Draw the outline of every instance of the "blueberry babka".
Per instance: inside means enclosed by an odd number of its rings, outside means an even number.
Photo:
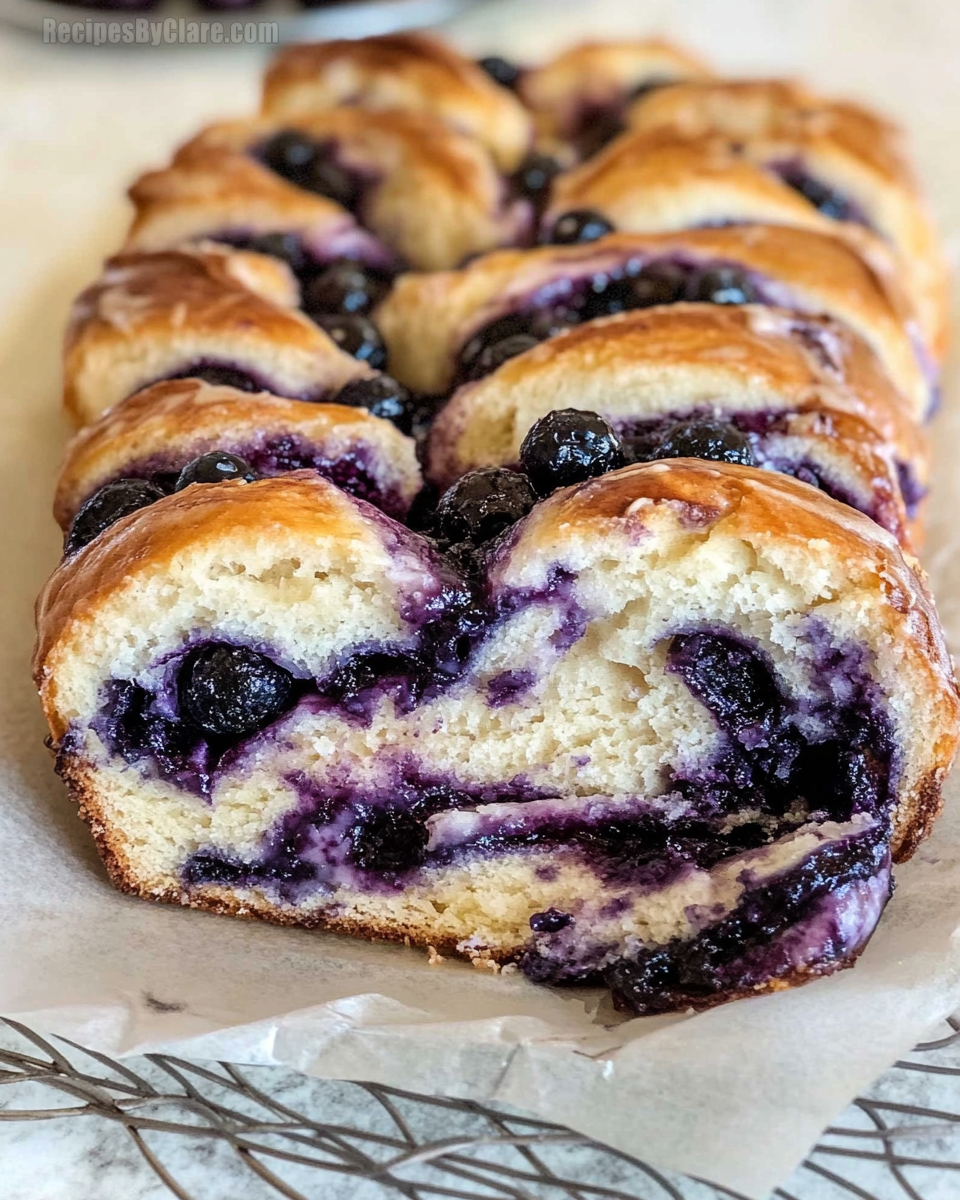
[[[37,674],[62,773],[93,829],[116,882],[145,896],[486,954],[546,981],[606,980],[629,1009],[643,1013],[771,989],[834,970],[858,955],[890,895],[890,858],[905,855],[933,821],[956,738],[957,695],[930,601],[891,537],[872,522],[802,483],[755,469],[681,460],[628,467],[544,499],[493,548],[478,579],[460,578],[429,542],[309,472],[251,483],[196,484],[121,519],[58,568],[40,601]]]
[[[491,374],[461,386],[434,419],[428,438],[427,471],[434,484],[446,488],[469,471],[492,466],[520,466],[523,442],[533,425],[553,412],[585,410],[605,418],[621,444],[627,462],[668,457],[697,457],[696,440],[713,436],[722,442],[709,457],[777,470],[796,476],[868,514],[906,544],[911,525],[915,536],[928,476],[927,446],[902,399],[866,345],[839,324],[778,309],[684,304],[626,313],[579,325],[506,361]]]
[[[960,734],[960,696],[923,572],[910,553],[921,542],[929,466],[926,437],[943,349],[939,257],[894,130],[884,120],[782,83],[715,83],[697,60],[662,43],[579,46],[542,67],[463,58],[428,36],[407,35],[287,49],[267,74],[263,115],[206,129],[130,191],[137,212],[124,250],[75,304],[65,344],[65,406],[81,429],[67,450],[54,501],[65,553],[38,602],[35,671],[58,768],[119,888],[154,900],[421,945],[549,984],[604,984],[629,1014],[678,1011],[793,986],[855,962],[892,894],[892,864],[908,858],[933,825]]]
[[[485,351],[498,358],[497,343],[518,334],[539,341],[579,323],[625,311],[686,301],[725,305],[770,303],[811,314],[828,314],[850,327],[869,344],[919,420],[929,414],[936,401],[936,371],[923,344],[910,307],[893,274],[863,260],[841,239],[805,230],[761,225],[745,225],[654,235],[609,234],[596,242],[519,251],[502,250],[477,258],[460,271],[401,274],[373,317],[386,343],[390,371],[409,387],[427,394],[442,394],[469,372],[475,358]]]

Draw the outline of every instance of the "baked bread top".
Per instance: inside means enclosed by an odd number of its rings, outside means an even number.
[[[498,251],[474,260],[461,270],[431,274],[411,273],[400,276],[375,316],[387,344],[391,371],[409,386],[429,394],[440,394],[450,387],[456,375],[458,353],[477,330],[504,314],[564,296],[564,289],[577,280],[585,284],[625,268],[663,259],[693,265],[731,265],[751,272],[786,307],[841,319],[869,343],[919,419],[930,411],[933,382],[918,353],[919,337],[908,301],[890,270],[868,263],[842,240],[827,234],[781,226],[747,225],[659,234],[614,234],[592,243],[568,246],[543,246],[527,251]]]
[[[413,441],[391,423],[357,407],[286,399],[266,393],[251,394],[192,378],[160,382],[123,400],[76,434],[67,448],[55,491],[54,517],[66,530],[80,505],[103,484],[113,479],[178,469],[193,458],[217,449],[242,456],[263,474],[278,474],[291,469],[285,462],[308,454],[320,459],[335,481],[348,478],[351,470],[360,471],[380,493],[378,505],[399,519],[423,484]]]
[[[636,99],[625,114],[628,125],[637,130],[669,129],[683,137],[698,137],[713,133],[745,141],[757,139],[814,142],[825,138],[871,166],[876,172],[907,187],[916,187],[914,174],[908,160],[902,131],[896,124],[872,110],[852,102],[822,97],[797,81],[786,79],[752,79],[744,80],[695,80],[672,84]]]
[[[337,40],[287,47],[275,58],[265,74],[262,112],[275,116],[300,116],[321,112],[339,105],[375,111],[394,110],[433,115],[455,130],[474,137],[488,148],[503,171],[514,171],[533,141],[531,116],[513,93],[499,85],[478,65],[435,37],[422,33],[403,33],[355,40]]]
[[[657,232],[707,224],[752,222],[795,226],[841,236],[872,263],[891,255],[917,310],[926,341],[938,361],[944,353],[947,319],[945,266],[928,214],[912,188],[895,176],[883,174],[831,137],[759,139],[737,139],[714,133],[682,138],[673,126],[628,131],[589,161],[557,177],[542,222],[546,235],[565,212],[590,208],[604,215],[618,231]],[[834,219],[828,204],[821,210],[798,189],[811,181],[862,218]]]
[[[168,250],[201,240],[284,232],[298,235],[306,252],[319,261],[345,256],[378,265],[392,265],[397,257],[386,245],[358,224],[353,216],[333,200],[293,185],[248,156],[228,150],[210,149],[202,155],[143,175],[130,187],[129,195],[136,211],[123,250],[149,252]]]
[[[598,114],[622,115],[638,89],[654,87],[684,79],[707,77],[711,74],[703,60],[686,50],[661,39],[645,39],[624,42],[590,41],[573,46],[542,65],[523,71],[518,84],[519,95],[534,113],[540,137],[548,143],[569,141]]]
[[[492,158],[480,143],[425,114],[343,107],[307,115],[277,115],[220,123],[204,130],[178,150],[173,165],[204,164],[210,151],[229,152],[245,156],[267,174],[270,168],[256,162],[256,153],[275,135],[292,129],[314,140],[354,182],[357,195],[355,208],[359,221],[413,268],[441,269],[459,264],[465,257],[528,237],[532,223],[530,203],[511,199]]]
[[[250,379],[252,389],[319,398],[337,391],[348,381],[374,374],[368,366],[341,350],[319,327],[294,308],[300,293],[289,268],[275,258],[209,246],[155,254],[126,254],[109,260],[101,278],[76,298],[64,344],[64,406],[76,424],[84,424],[125,397],[162,378],[208,368],[236,370]]]

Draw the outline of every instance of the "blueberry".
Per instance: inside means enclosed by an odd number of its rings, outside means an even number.
[[[680,675],[689,690],[712,714],[722,729],[736,736],[748,728],[764,727],[772,729],[782,707],[782,699],[772,668],[759,649],[745,645],[728,636],[699,632],[675,635],[671,640],[667,656],[668,669]]]
[[[634,301],[631,307],[647,307],[673,303],[683,300],[686,292],[688,273],[682,266],[668,262],[652,262],[630,279],[631,290]]]
[[[435,525],[439,537],[448,544],[465,543],[480,545],[496,537],[529,512],[537,499],[530,482],[524,475],[504,468],[484,468],[468,473],[444,493],[437,507]]]
[[[75,515],[66,539],[64,554],[70,554],[91,542],[98,534],[123,517],[152,504],[163,497],[164,492],[152,483],[142,479],[121,479],[106,484],[86,500]]]
[[[758,291],[745,273],[734,267],[717,267],[702,270],[694,276],[690,291],[690,300],[725,305],[737,305],[753,303],[758,299]]]
[[[341,260],[331,264],[314,277],[305,288],[303,306],[308,315],[345,313],[364,315],[371,311],[387,292],[387,285],[381,276],[350,260]]]
[[[236,480],[242,480],[249,483],[257,480],[257,475],[246,461],[239,457],[225,452],[215,451],[203,455],[186,464],[180,473],[175,486],[177,492],[192,484],[210,484]]]
[[[543,208],[553,179],[560,173],[561,167],[557,160],[550,156],[531,152],[523,161],[511,178],[512,191],[516,196],[532,200],[537,208]]]
[[[466,374],[466,378],[476,380],[491,374],[507,361],[522,354],[538,345],[540,340],[531,334],[519,333],[507,337],[485,347],[473,361],[469,370]]]
[[[316,142],[308,136],[295,130],[283,130],[274,135],[261,149],[260,156],[267,167],[291,182],[303,186],[318,156],[318,147]]]
[[[469,580],[478,580],[482,578],[485,566],[485,557],[483,551],[469,542],[458,542],[446,547],[444,551],[445,555],[462,577]]]
[[[475,362],[485,349],[500,341],[513,335],[529,333],[530,320],[526,314],[512,313],[496,319],[479,329],[464,345],[459,356],[461,371],[465,377],[470,377]]]
[[[346,170],[335,163],[319,155],[302,186],[306,189],[330,199],[347,209],[354,209],[359,199],[359,190],[356,182]]]
[[[353,701],[361,694],[377,687],[385,687],[388,681],[403,680],[413,694],[421,689],[420,681],[425,671],[425,663],[414,654],[372,651],[355,654],[346,660],[324,684],[320,693],[341,703]]]
[[[323,195],[348,208],[353,206],[357,199],[357,187],[350,174],[331,160],[331,145],[319,142],[296,130],[285,130],[274,135],[261,149],[260,155],[265,164],[286,180],[305,189]]]
[[[583,320],[582,314],[575,308],[562,304],[532,310],[527,317],[528,325],[527,332],[539,341],[546,340],[561,333],[579,323]]]
[[[823,215],[836,220],[856,220],[854,207],[849,199],[840,191],[808,175],[803,171],[784,173],[784,181],[803,196]]]
[[[390,875],[396,875],[419,867],[424,860],[428,838],[424,823],[410,812],[389,806],[377,807],[363,805],[357,807],[357,820],[348,833],[351,848],[350,859],[360,869]]]
[[[521,74],[520,68],[503,57],[497,56],[488,56],[477,61],[477,65],[496,82],[502,86],[511,89],[515,88]]]
[[[272,256],[286,263],[297,276],[308,268],[308,259],[298,235],[291,233],[276,232],[251,237],[245,241],[244,249]]]
[[[181,668],[178,681],[179,708],[209,737],[235,739],[247,736],[265,727],[289,708],[294,698],[294,681],[291,674],[265,656],[247,647],[214,644],[192,651]]]
[[[626,127],[618,112],[599,110],[588,118],[574,138],[574,144],[579,159],[587,159],[598,153],[617,137],[625,131]]]
[[[625,462],[622,441],[610,426],[596,413],[571,409],[550,412],[534,424],[525,437],[520,449],[521,463],[538,494],[545,497],[557,488],[571,485],[621,467]]]
[[[573,916],[569,913],[562,912],[554,908],[550,908],[544,911],[535,913],[530,917],[529,924],[532,931],[540,933],[555,933],[569,926],[573,921]]]
[[[350,381],[336,396],[334,402],[352,407],[363,407],[373,415],[391,421],[406,434],[411,434],[417,406],[406,389],[389,376],[381,375],[375,377]]]
[[[575,244],[595,241],[614,231],[614,225],[601,214],[592,210],[574,210],[561,215],[554,225],[549,241],[554,244]]]
[[[340,349],[377,370],[381,370],[386,366],[387,356],[385,344],[375,325],[367,318],[358,314],[340,314],[336,315],[322,315],[315,318],[317,324],[321,327]]]
[[[685,297],[686,273],[681,267],[667,263],[654,263],[635,274],[626,278],[611,280],[604,276],[596,277],[590,292],[586,295],[581,313],[582,319],[589,320],[630,310],[677,302]]]
[[[750,443],[745,434],[733,423],[721,419],[703,418],[695,418],[681,421],[667,429],[648,457],[655,459],[668,458],[698,458],[750,466],[754,465],[754,459]]]
[[[256,393],[265,390],[262,385],[241,369],[213,364],[211,365],[199,365],[194,368],[187,368],[176,374],[167,377],[171,379],[182,378],[199,379],[213,386],[223,386],[249,393]]]

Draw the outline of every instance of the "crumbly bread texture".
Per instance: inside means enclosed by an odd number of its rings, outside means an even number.
[[[702,60],[686,50],[660,39],[620,42],[585,42],[569,48],[544,64],[524,71],[518,84],[520,96],[534,113],[539,134],[549,144],[562,143],[572,135],[585,114],[598,110],[622,110],[637,88],[709,76],[710,72]]]
[[[359,486],[369,481],[395,517],[402,517],[423,484],[413,441],[389,422],[369,414],[366,409],[285,399],[268,393],[251,394],[193,379],[160,382],[122,401],[75,435],[68,447],[58,479],[54,502],[54,517],[66,531],[81,503],[111,479],[175,472],[192,459],[216,449],[249,457],[263,474],[278,474],[290,469],[285,463],[312,454],[324,467],[349,479],[349,468],[355,465],[363,471]]]
[[[928,478],[928,447],[907,406],[868,347],[840,323],[768,307],[679,304],[627,313],[579,325],[502,364],[492,375],[462,386],[439,412],[430,430],[427,460],[429,477],[442,488],[478,466],[518,465],[520,445],[532,424],[552,410],[570,407],[598,412],[620,429],[645,418],[703,412],[725,414],[790,413],[789,425],[775,424],[765,458],[812,465],[905,543],[918,524],[906,519],[897,466],[907,469],[920,491]]]
[[[863,815],[794,830],[746,859],[733,855],[653,891],[606,878],[571,850],[471,854],[471,838],[535,816],[537,807],[494,802],[441,813],[429,822],[432,842],[467,851],[387,889],[364,887],[339,854],[326,885],[286,898],[266,883],[190,879],[183,866],[200,852],[228,862],[255,861],[283,820],[295,820],[305,801],[349,786],[369,796],[411,770],[475,790],[520,780],[581,818],[629,818],[641,796],[665,822],[683,817],[683,804],[666,790],[665,767],[711,757],[720,734],[709,713],[665,665],[665,645],[675,631],[709,626],[760,647],[785,687],[801,695],[821,693],[819,656],[826,647],[850,647],[869,677],[895,745],[894,855],[908,857],[939,811],[941,783],[956,750],[959,698],[933,606],[915,566],[876,524],[794,480],[753,469],[679,460],[632,467],[553,495],[518,526],[488,568],[491,595],[542,598],[507,608],[457,684],[404,711],[386,693],[362,722],[326,706],[299,706],[235,755],[205,798],[151,776],[106,749],[95,724],[107,680],[120,678],[157,688],[171,657],[203,638],[271,648],[272,656],[303,676],[322,678],[351,646],[408,643],[412,616],[403,604],[439,593],[430,547],[317,478],[299,474],[248,485],[193,486],[121,521],[60,567],[39,599],[36,677],[64,775],[118,885],[141,895],[292,923],[311,924],[509,958],[531,948],[531,915],[553,909],[576,913],[583,952],[619,955],[690,935],[695,905],[735,908],[750,870],[774,878],[817,845],[850,836],[880,819]],[[781,986],[838,966],[819,953],[757,986]],[[526,690],[504,704],[491,704],[491,683],[518,669],[532,673]],[[345,826],[320,824],[318,849],[344,845]],[[883,906],[875,894],[863,934],[845,957],[856,954]],[[569,582],[565,593],[550,590],[559,570]],[[578,636],[563,638],[572,612]]]
[[[829,138],[740,141],[714,134],[682,139],[673,127],[629,131],[584,164],[559,176],[543,221],[548,229],[565,212],[586,207],[603,213],[619,231],[658,232],[722,221],[791,225],[842,236],[871,261],[882,262],[893,250],[901,276],[918,311],[924,335],[939,360],[944,354],[946,334],[946,275],[944,262],[925,209],[914,190],[897,178],[885,176]],[[772,169],[784,163],[796,163],[811,177],[839,190],[863,210],[870,227],[825,216]]]
[[[388,347],[391,373],[407,385],[428,394],[443,394],[455,378],[457,355],[472,335],[487,322],[561,289],[566,280],[586,279],[663,258],[689,264],[731,265],[754,274],[783,306],[814,314],[824,313],[846,323],[871,346],[919,419],[931,409],[932,378],[919,351],[920,337],[910,302],[899,287],[890,262],[869,264],[841,238],[788,226],[748,225],[690,230],[663,234],[613,234],[592,243],[569,246],[544,246],[524,251],[503,249],[481,257],[457,271],[401,274],[375,316]]]
[[[102,277],[78,297],[73,306],[64,344],[64,407],[77,425],[84,425],[121,400],[148,385],[201,364],[222,365],[245,372],[279,395],[319,397],[334,393],[351,380],[373,375],[370,368],[342,350],[315,324],[298,311],[299,287],[286,265],[271,257],[204,245],[199,248],[153,254],[124,254],[108,261]]]
[[[200,240],[237,236],[258,236],[277,232],[297,235],[307,253],[320,262],[343,256],[376,264],[391,264],[396,256],[336,202],[289,183],[248,156],[228,150],[209,149],[202,158],[190,159],[142,175],[131,187],[128,193],[136,211],[124,246],[125,252],[155,252],[175,249]]]
[[[264,78],[263,113],[280,117],[309,115],[342,105],[374,111],[393,110],[430,114],[458,132],[473,136],[490,150],[502,170],[513,171],[533,141],[531,115],[511,92],[497,84],[482,68],[437,38],[424,33],[405,33],[355,40],[339,40],[291,46],[275,57]]]
[[[178,151],[173,165],[203,163],[211,149],[249,157],[275,133],[292,128],[335,147],[339,162],[365,180],[362,223],[414,269],[436,270],[455,266],[468,256],[521,240],[529,234],[532,218],[528,203],[506,198],[502,178],[484,146],[425,114],[371,111],[346,107],[305,115],[268,116],[222,123],[206,128]]]

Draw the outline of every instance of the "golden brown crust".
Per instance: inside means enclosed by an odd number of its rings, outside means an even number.
[[[290,184],[249,157],[226,150],[210,149],[205,155],[142,175],[128,191],[136,212],[126,240],[125,251],[155,252],[177,248],[185,243],[227,234],[256,235],[277,232],[295,233],[318,259],[346,256],[375,261],[389,259],[389,252],[370,234],[359,227],[351,215],[333,201]]]
[[[715,135],[732,140],[744,157],[761,166],[798,162],[812,175],[849,196],[867,216],[871,228],[893,245],[920,310],[930,345],[939,360],[945,355],[947,332],[947,277],[943,253],[928,213],[921,199],[899,127],[872,112],[850,102],[827,100],[788,80],[702,81],[671,86],[638,101],[629,115],[632,126],[641,135],[699,141]]]
[[[740,140],[764,139],[808,142],[827,139],[892,181],[907,187],[915,187],[914,176],[906,155],[901,128],[877,113],[853,103],[821,97],[796,81],[783,79],[751,80],[699,80],[671,85],[634,101],[627,113],[627,123],[637,130],[669,129],[686,138],[716,133]]]
[[[53,516],[65,531],[84,500],[105,483],[127,473],[133,465],[162,461],[180,465],[215,448],[236,452],[284,437],[314,448],[317,454],[334,460],[359,454],[370,458],[368,465],[385,492],[394,494],[404,509],[422,485],[413,442],[389,422],[369,414],[365,409],[279,398],[268,393],[251,394],[190,379],[160,382],[122,401],[76,435],[69,444],[56,487]]]
[[[270,65],[264,81],[263,112],[274,116],[307,115],[342,105],[377,111],[396,110],[433,115],[455,130],[477,138],[491,151],[501,168],[512,172],[532,142],[531,117],[511,92],[495,83],[481,68],[442,41],[424,33],[406,33],[354,40],[339,40],[292,46],[281,52]]]
[[[622,107],[635,89],[646,84],[709,76],[710,71],[701,59],[684,49],[660,39],[586,42],[571,47],[543,65],[524,72],[519,83],[519,94],[534,113],[541,136],[548,142],[565,140],[574,133],[576,124],[585,111]]]
[[[713,134],[684,139],[671,126],[626,133],[589,161],[557,178],[543,222],[548,230],[565,211],[587,208],[599,211],[620,231],[655,232],[719,222],[753,222],[796,226],[841,236],[872,262],[895,254],[903,280],[918,313],[926,341],[937,360],[943,357],[946,337],[946,275],[942,255],[927,214],[912,188],[879,173],[830,138],[736,140]],[[827,217],[779,177],[774,167],[796,161],[812,176],[849,196],[865,214],[872,228]]]
[[[339,349],[320,328],[292,307],[298,298],[298,286],[287,268],[277,259],[207,246],[194,250],[122,255],[109,261],[100,280],[83,292],[74,304],[64,343],[64,407],[77,424],[86,423],[134,391],[205,359],[247,370],[280,394],[335,392],[351,379],[371,375],[371,370]]]
[[[391,372],[413,389],[440,395],[453,383],[458,352],[477,329],[559,280],[621,270],[625,262],[668,256],[694,264],[720,261],[742,267],[768,281],[783,293],[781,302],[802,311],[827,314],[845,322],[871,345],[919,418],[929,412],[932,390],[908,331],[911,309],[893,276],[869,265],[840,238],[809,231],[779,226],[746,225],[717,229],[697,229],[665,234],[614,234],[593,243],[570,246],[545,246],[526,251],[498,251],[476,260],[457,272],[401,275],[375,317],[388,346]]]
[[[400,112],[370,112],[362,109],[340,108],[308,116],[265,117],[221,123],[207,128],[177,151],[174,165],[203,164],[210,150],[246,156],[273,134],[285,129],[297,129],[322,142],[334,142],[342,162],[371,180],[363,206],[364,225],[411,265],[420,269],[442,269],[459,264],[466,256],[511,243],[528,232],[530,221],[529,205],[507,200],[502,178],[482,145],[426,115]]]
[[[475,467],[517,463],[521,440],[534,421],[554,408],[579,407],[618,421],[716,406],[731,412],[791,411],[799,417],[791,432],[818,441],[830,458],[839,453],[872,502],[891,503],[884,522],[904,543],[908,540],[896,464],[909,465],[921,486],[928,476],[928,448],[906,405],[867,346],[837,322],[767,307],[678,304],[630,312],[577,326],[504,363],[490,375],[455,392],[432,426],[428,447],[428,475],[442,487]]]

